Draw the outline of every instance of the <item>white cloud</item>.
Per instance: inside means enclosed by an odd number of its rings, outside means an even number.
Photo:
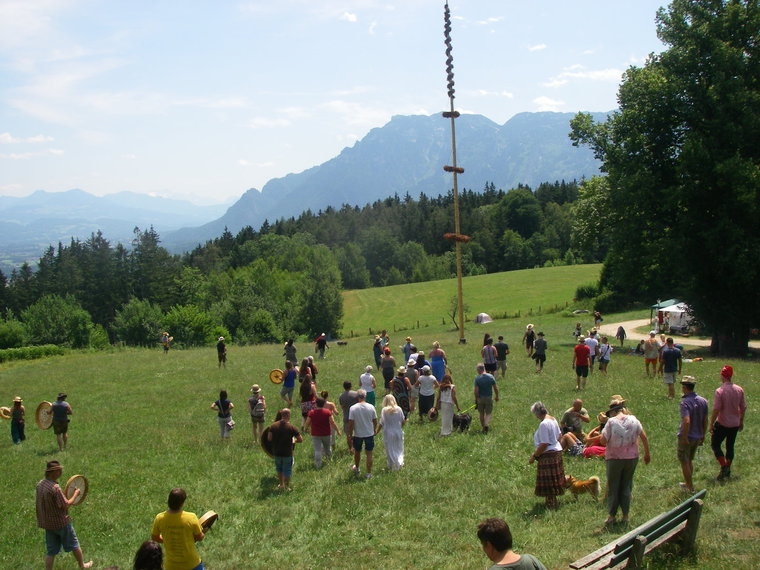
[[[572,80],[590,81],[612,83],[619,83],[623,72],[615,68],[611,68],[596,70],[589,70],[578,64],[566,68],[559,74],[549,79],[542,85],[546,87],[555,88],[566,84]]]
[[[542,96],[537,98],[532,101],[536,106],[536,111],[559,111],[562,105],[564,105],[564,101],[559,100],[555,100],[545,96]]]
[[[7,132],[3,132],[5,133],[0,133],[0,144],[27,143],[32,143],[51,142],[55,139],[52,137],[44,135],[38,135],[30,137],[22,138],[15,137]]]
[[[503,20],[505,18],[500,16],[501,17],[490,17],[486,19],[474,22],[478,25],[487,25],[495,23],[497,23]]]
[[[61,149],[57,149],[52,148],[48,149],[48,151],[49,153],[54,155],[59,156],[63,155],[65,151]]]
[[[371,35],[375,35],[377,26],[377,21],[372,21],[368,29],[368,33]]]
[[[121,154],[121,158],[125,160],[135,160],[137,159],[137,155],[132,153]]]
[[[34,158],[51,155],[58,156],[63,155],[64,151],[60,149],[56,149],[50,148],[45,151],[41,151],[20,153],[0,154],[0,159],[15,160],[28,160]]]
[[[503,97],[511,99],[514,98],[514,93],[505,90],[499,91],[491,91],[483,89],[479,89],[471,92],[472,94],[480,96],[489,97]]]
[[[339,19],[342,21],[346,21],[354,23],[357,22],[357,16],[355,13],[343,12]]]
[[[539,44],[528,46],[527,50],[531,52],[543,50],[547,48],[547,45],[543,43]]]
[[[365,106],[356,103],[339,100],[333,100],[322,105],[322,107],[341,116],[343,121],[347,124],[352,125],[358,125],[366,127],[371,127],[386,123],[391,118],[391,113],[383,109]]]
[[[240,159],[239,158],[238,163],[240,166],[249,166],[250,164],[250,162],[248,160],[244,159]]]

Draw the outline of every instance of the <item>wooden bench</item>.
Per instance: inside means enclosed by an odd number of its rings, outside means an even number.
[[[702,490],[691,497],[670,511],[656,517],[596,551],[570,564],[570,568],[577,569],[592,570],[615,567],[626,562],[626,568],[642,568],[644,556],[659,546],[676,538],[680,545],[682,554],[688,553],[693,547],[697,533],[706,490]]]

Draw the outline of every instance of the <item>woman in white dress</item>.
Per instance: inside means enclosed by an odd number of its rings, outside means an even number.
[[[440,410],[441,416],[441,427],[440,436],[447,436],[451,434],[453,429],[453,424],[454,408],[456,405],[456,410],[461,411],[456,396],[456,389],[449,374],[445,374],[439,386],[438,400],[435,409]]]
[[[384,428],[385,432],[383,439],[386,452],[387,462],[388,468],[392,471],[397,471],[404,466],[404,439],[403,426],[406,422],[402,408],[398,405],[394,396],[390,394],[384,397],[380,421],[376,427],[376,435]]]

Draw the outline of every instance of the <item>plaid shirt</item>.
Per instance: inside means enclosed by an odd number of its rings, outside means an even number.
[[[56,530],[65,527],[71,520],[68,514],[68,506],[64,495],[59,485],[55,481],[46,478],[40,481],[36,487],[36,511],[38,527],[49,530]]]

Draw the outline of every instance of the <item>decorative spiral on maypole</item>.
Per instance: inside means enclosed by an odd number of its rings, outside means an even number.
[[[446,49],[445,51],[446,57],[446,67],[447,77],[448,95],[450,99],[454,99],[455,95],[454,82],[453,61],[451,35],[451,27],[450,10],[448,4],[446,2],[444,13],[444,33]]]

